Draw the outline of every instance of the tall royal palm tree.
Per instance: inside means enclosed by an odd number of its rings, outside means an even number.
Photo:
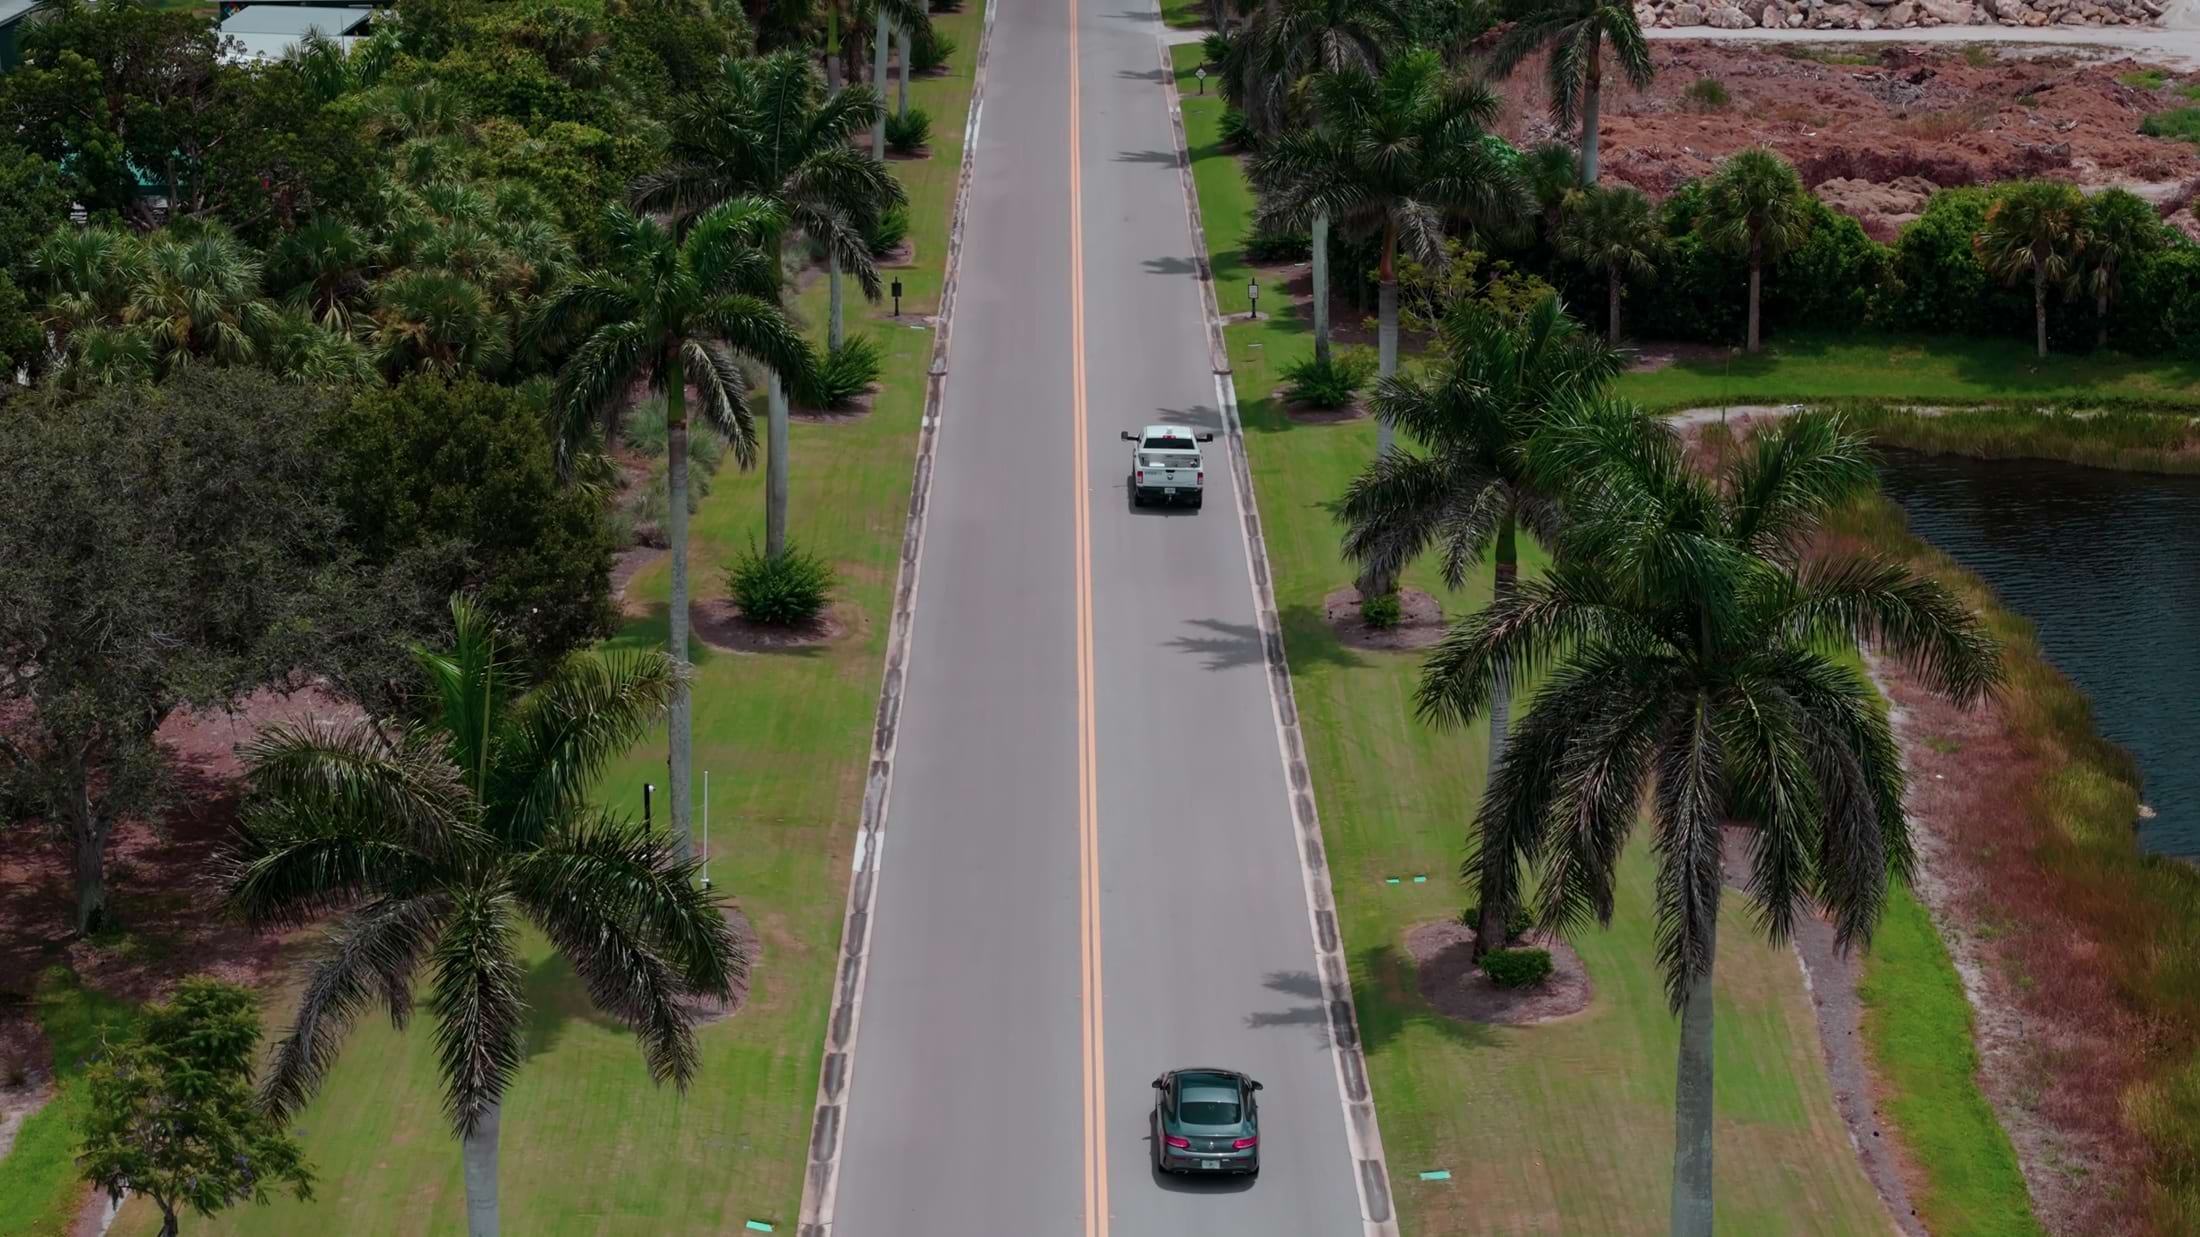
[[[2089,196],[2086,201],[2085,242],[2082,251],[2083,281],[2096,297],[2097,349],[2107,348],[2108,320],[2112,302],[2121,294],[2126,274],[2139,260],[2166,245],[2168,233],[2153,205],[2129,190],[2113,187]]]
[[[1374,399],[1376,414],[1425,447],[1426,454],[1405,448],[1373,461],[1348,489],[1339,515],[1346,528],[1343,552],[1378,579],[1393,580],[1408,563],[1434,548],[1446,587],[1456,591],[1487,554],[1493,563],[1493,599],[1510,600],[1518,580],[1517,538],[1522,529],[1551,545],[1559,526],[1558,496],[1529,471],[1528,444],[1550,421],[1553,409],[1600,392],[1622,368],[1620,355],[1583,331],[1554,296],[1546,296],[1519,319],[1510,319],[1473,300],[1456,303],[1439,325],[1440,362],[1426,375],[1396,377],[1382,383]],[[1483,885],[1474,955],[1502,945],[1510,891]],[[1489,704],[1488,769],[1502,762],[1509,719],[1509,682],[1498,681]]]
[[[462,599],[454,602],[455,646],[418,657],[440,704],[431,721],[396,734],[369,722],[265,730],[246,750],[252,793],[230,884],[231,901],[255,926],[297,925],[337,908],[343,912],[309,978],[263,1085],[262,1100],[279,1115],[294,1115],[323,1081],[353,1020],[379,1004],[404,1026],[425,977],[449,1116],[462,1144],[469,1237],[496,1237],[501,1100],[525,1057],[521,921],[533,924],[582,978],[594,1005],[636,1033],[653,1078],[685,1089],[698,1065],[693,1032],[700,998],[726,999],[747,963],[713,896],[694,887],[693,865],[668,838],[588,808],[585,796],[606,762],[636,740],[663,711],[680,673],[669,658],[651,652],[573,654],[531,691],[514,682],[486,614]]]
[[[2086,207],[2082,193],[2074,185],[2052,181],[2026,181],[2003,187],[1989,208],[1972,245],[1987,271],[2009,282],[2029,276],[2033,285],[2036,355],[2042,359],[2048,355],[2047,326],[2047,297],[2050,284],[2060,286],[2071,282],[2078,269],[2079,252],[2087,242],[2085,227]]]
[[[1633,187],[1623,185],[1575,190],[1563,201],[1557,247],[1571,258],[1606,274],[1608,285],[1608,341],[1616,346],[1621,337],[1621,291],[1628,276],[1648,277],[1663,249],[1663,236],[1648,198]]]
[[[1583,185],[1594,185],[1598,177],[1598,133],[1604,50],[1608,44],[1620,73],[1637,89],[1648,87],[1654,72],[1649,48],[1629,0],[1516,0],[1519,11],[1492,51],[1493,69],[1506,76],[1539,51],[1547,50],[1546,79],[1552,117],[1563,129],[1580,124],[1580,168]]]
[[[1812,906],[1830,913],[1842,948],[1869,943],[1891,879],[1906,877],[1911,859],[1901,760],[1872,684],[1837,651],[1862,641],[1909,665],[1924,682],[1962,703],[1988,692],[1999,675],[1998,652],[1979,620],[1939,585],[1892,561],[1841,552],[1811,559],[1805,549],[1827,513],[1876,484],[1865,443],[1833,417],[1808,413],[1762,433],[1714,478],[1692,469],[1670,432],[1644,433],[1639,413],[1606,404],[1561,419],[1530,447],[1538,476],[1570,479],[1562,556],[1549,574],[1456,625],[1428,661],[1418,699],[1424,715],[1457,722],[1485,711],[1497,684],[1537,670],[1546,675],[1484,795],[1476,876],[1488,887],[1516,893],[1527,861],[1539,868],[1540,922],[1559,932],[1611,920],[1620,855],[1646,804],[1658,856],[1656,945],[1671,1007],[1680,1017],[1672,1233],[1705,1237],[1712,1229],[1712,982],[1726,824],[1744,827],[1758,921],[1777,940]]]
[[[606,221],[613,252],[613,266],[560,286],[540,301],[524,328],[529,346],[548,349],[579,338],[556,379],[556,405],[563,418],[560,458],[569,460],[602,425],[608,431],[625,410],[637,382],[665,400],[667,428],[668,535],[671,569],[668,648],[679,675],[671,697],[669,786],[675,842],[685,850],[690,844],[691,719],[688,686],[688,390],[695,388],[705,422],[730,441],[741,468],[753,465],[755,436],[743,359],[803,388],[811,382],[812,352],[777,301],[777,259],[769,246],[786,222],[776,203],[736,198],[697,217],[682,240],[654,219],[613,206]]]
[[[1269,138],[1284,131],[1306,111],[1303,89],[1313,74],[1353,70],[1377,74],[1406,38],[1406,18],[1388,0],[1283,0],[1254,14],[1245,29],[1230,41],[1229,78],[1239,84],[1241,106],[1256,130]],[[1326,364],[1330,358],[1328,244],[1329,215],[1318,208],[1310,220],[1314,347],[1317,360]]]
[[[1261,214],[1270,222],[1295,229],[1324,216],[1354,231],[1379,236],[1379,374],[1386,379],[1397,372],[1398,328],[1396,260],[1401,247],[1426,266],[1443,267],[1446,223],[1463,222],[1485,227],[1511,223],[1527,211],[1525,192],[1514,167],[1480,138],[1499,107],[1496,97],[1485,85],[1451,73],[1433,50],[1417,49],[1397,57],[1378,76],[1357,68],[1316,74],[1308,88],[1315,124],[1267,143],[1253,162],[1253,176],[1262,193]],[[1380,452],[1389,452],[1392,432],[1387,422],[1380,429]]]
[[[1751,352],[1759,350],[1762,269],[1802,243],[1809,229],[1809,199],[1794,168],[1776,153],[1763,147],[1751,147],[1729,157],[1707,183],[1707,200],[1696,225],[1710,242],[1744,256],[1749,270],[1746,348]]]
[[[828,343],[837,349],[842,343],[841,275],[854,274],[866,298],[876,302],[883,286],[866,235],[887,210],[907,203],[906,191],[881,161],[852,147],[854,137],[884,114],[879,95],[865,87],[849,87],[827,96],[806,54],[791,51],[749,60],[728,60],[720,88],[680,104],[673,117],[669,163],[633,186],[638,206],[683,220],[720,203],[743,197],[774,202],[785,224],[825,249],[828,257],[831,305]],[[767,555],[785,551],[788,498],[788,410],[786,385],[774,376],[768,389]],[[778,235],[767,240],[767,252],[779,253]]]

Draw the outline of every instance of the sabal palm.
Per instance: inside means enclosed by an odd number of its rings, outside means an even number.
[[[2061,285],[2071,282],[2077,270],[2078,254],[2086,244],[2084,196],[2075,186],[2055,181],[2029,181],[2005,186],[1990,206],[1972,245],[1983,266],[1993,275],[2011,282],[2029,275],[2033,285],[2037,357],[2047,356],[2047,294],[2050,283]]]
[[[1608,340],[1616,346],[1621,336],[1621,292],[1628,276],[1649,277],[1663,248],[1663,236],[1648,198],[1633,187],[1622,185],[1574,190],[1563,200],[1558,238],[1559,248],[1571,258],[1606,274],[1608,283]]]
[[[260,297],[261,263],[256,256],[224,228],[202,227],[189,234],[157,233],[147,239],[143,249],[144,259],[121,312],[122,321],[151,330],[171,366],[202,357],[224,363],[248,362],[255,357],[255,337],[271,310]]]
[[[1537,52],[1547,50],[1546,81],[1552,117],[1562,128],[1580,124],[1580,172],[1583,185],[1595,185],[1598,175],[1598,133],[1604,49],[1608,44],[1621,75],[1638,90],[1649,86],[1654,70],[1648,45],[1630,0],[1528,0],[1522,12],[1492,50],[1492,65],[1499,75],[1508,75]]]
[[[1762,269],[1802,243],[1809,226],[1809,199],[1794,168],[1772,150],[1754,146],[1729,157],[1708,182],[1705,206],[1696,226],[1710,242],[1744,256],[1749,270],[1746,348],[1753,353],[1761,346],[1760,316]]]
[[[263,1101],[279,1114],[295,1114],[325,1078],[353,1021],[377,1005],[402,1027],[425,978],[448,1114],[462,1142],[470,1237],[495,1237],[498,1216],[497,1165],[501,1101],[525,1056],[521,924],[532,923],[580,976],[594,1005],[636,1033],[653,1078],[685,1089],[697,1067],[695,999],[725,999],[747,963],[712,896],[695,888],[690,865],[665,838],[588,808],[585,795],[606,762],[636,740],[663,711],[678,676],[669,658],[648,652],[574,654],[530,691],[513,682],[485,613],[458,599],[454,648],[418,656],[441,707],[428,723],[394,734],[369,722],[265,730],[245,751],[253,790],[230,883],[230,900],[253,925],[294,925],[346,907],[310,974],[263,1085]]]
[[[607,213],[613,264],[558,287],[540,301],[525,326],[524,342],[546,351],[579,339],[555,381],[555,404],[561,418],[560,459],[569,462],[594,433],[626,412],[630,391],[639,382],[665,400],[667,427],[668,536],[671,566],[668,648],[682,676],[671,703],[669,787],[676,842],[689,844],[690,702],[685,680],[688,651],[688,388],[697,389],[703,419],[731,442],[741,468],[753,465],[755,437],[743,357],[801,388],[811,383],[812,353],[775,298],[777,256],[767,247],[785,223],[776,202],[737,198],[700,216],[681,240],[666,225],[616,206]]]
[[[496,374],[512,355],[511,323],[487,290],[457,272],[434,267],[399,271],[376,285],[368,338],[385,369],[394,374],[421,370],[455,377],[467,371]]]
[[[1620,856],[1646,805],[1658,860],[1656,942],[1670,1005],[1681,1017],[1671,1231],[1691,1237],[1710,1233],[1712,1213],[1712,976],[1723,879],[1723,825],[1741,824],[1751,840],[1749,885],[1763,930],[1780,940],[1811,906],[1830,913],[1842,948],[1869,943],[1891,879],[1906,876],[1911,858],[1901,760],[1872,684],[1838,652],[1866,640],[1960,703],[1975,700],[1998,679],[1998,652],[1977,618],[1942,588],[1895,562],[1843,552],[1812,560],[1805,550],[1826,514],[1876,484],[1865,444],[1833,417],[1810,413],[1763,432],[1714,478],[1692,469],[1670,431],[1645,432],[1639,411],[1605,404],[1560,420],[1531,446],[1538,476],[1573,479],[1561,558],[1548,575],[1455,626],[1427,663],[1418,701],[1426,717],[1456,723],[1484,712],[1498,683],[1543,670],[1546,676],[1487,787],[1477,821],[1486,840],[1470,870],[1484,888],[1517,895],[1527,864],[1538,869],[1540,922],[1561,933],[1612,918]]]
[[[96,225],[82,228],[63,225],[40,242],[31,257],[32,272],[45,299],[44,325],[66,352],[75,333],[119,319],[133,289],[143,278],[146,252],[139,238],[123,230]]]
[[[270,254],[273,282],[285,299],[310,311],[324,326],[341,331],[350,329],[355,303],[365,294],[380,257],[379,247],[363,227],[339,218],[317,215],[278,241]]]
[[[2096,296],[2097,348],[2106,348],[2110,305],[2121,292],[2125,273],[2141,259],[2166,245],[2168,235],[2157,211],[2147,200],[2128,190],[2113,187],[2089,196],[2086,201],[2084,260],[2084,282]]]
[[[1308,88],[1316,124],[1268,143],[1253,162],[1253,175],[1262,192],[1261,213],[1268,222],[1296,229],[1323,215],[1344,227],[1380,237],[1379,280],[1380,375],[1396,373],[1398,327],[1396,261],[1401,246],[1420,262],[1440,270],[1445,262],[1445,225],[1456,221],[1487,227],[1510,223],[1526,211],[1525,191],[1513,166],[1481,139],[1499,104],[1487,86],[1449,72],[1435,51],[1419,48],[1397,57],[1379,76],[1357,69],[1318,73]],[[1381,451],[1390,450],[1390,429],[1381,428]]]
[[[1425,454],[1406,448],[1377,459],[1352,483],[1341,506],[1345,555],[1380,580],[1393,580],[1409,562],[1434,549],[1445,587],[1456,591],[1487,554],[1493,562],[1493,598],[1510,599],[1518,579],[1517,533],[1523,529],[1549,545],[1560,524],[1557,496],[1529,471],[1528,444],[1566,401],[1597,394],[1621,369],[1620,355],[1584,332],[1553,295],[1540,300],[1520,319],[1507,319],[1477,301],[1460,301],[1439,324],[1440,361],[1426,374],[1396,377],[1381,383],[1374,400],[1376,414],[1427,449]],[[1484,887],[1474,953],[1502,946],[1508,890]],[[1499,682],[1489,705],[1488,767],[1494,770],[1502,760],[1509,721],[1509,684]]]
[[[880,160],[853,147],[853,137],[884,115],[879,95],[855,85],[827,96],[806,54],[790,50],[759,58],[727,61],[719,88],[681,104],[672,120],[669,164],[634,184],[637,204],[685,220],[720,203],[746,198],[774,203],[784,223],[825,249],[829,257],[830,345],[842,344],[841,275],[852,272],[867,298],[876,301],[883,286],[866,236],[887,209],[907,204],[907,192]],[[766,552],[774,557],[784,551],[787,529],[789,420],[785,385],[774,379],[769,394]],[[779,232],[765,241],[778,275]]]

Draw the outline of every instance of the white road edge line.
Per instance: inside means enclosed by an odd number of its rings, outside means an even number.
[[[863,993],[868,973],[870,926],[883,859],[884,837],[919,579],[930,488],[944,413],[944,396],[956,290],[976,154],[990,45],[1001,0],[987,0],[979,42],[931,358],[888,645],[841,938],[840,963],[829,1013],[797,1228],[798,1237],[830,1237],[834,1220],[848,1099],[851,1093]]]
[[[1292,801],[1298,853],[1329,1038],[1366,1237],[1398,1237],[1387,1166],[1366,1067],[1319,822],[1285,652],[1234,387],[1204,235],[1169,43],[1156,35],[1207,328],[1218,403],[1226,429],[1225,440],[1266,667],[1282,769]]]

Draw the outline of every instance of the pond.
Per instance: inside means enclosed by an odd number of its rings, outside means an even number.
[[[2157,814],[2139,825],[2141,844],[2153,851],[2200,859],[2200,478],[2095,469],[2045,461],[1993,460],[1888,450],[1882,460],[1885,491],[1905,510],[1912,530],[1991,584],[2005,605],[2033,622],[2048,658],[2090,696],[2100,733],[2134,753],[2144,775],[2143,799]]]

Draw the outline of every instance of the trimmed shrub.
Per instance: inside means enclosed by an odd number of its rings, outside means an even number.
[[[1516,989],[1537,986],[1547,981],[1553,972],[1551,956],[1547,949],[1501,949],[1485,953],[1481,963],[1483,972],[1497,988]]]
[[[1241,110],[1233,107],[1224,111],[1220,123],[1220,139],[1224,146],[1242,152],[1249,152],[1257,149],[1259,142],[1258,134],[1253,127],[1249,117]]]
[[[1534,917],[1526,907],[1514,906],[1506,917],[1503,930],[1507,942],[1520,938],[1534,928]],[[1461,923],[1471,928],[1479,929],[1481,910],[1479,904],[1471,904],[1462,912]]]
[[[885,134],[888,147],[895,154],[912,155],[927,147],[931,133],[930,117],[920,108],[912,108],[905,113],[890,114],[885,121]]]
[[[882,369],[882,359],[879,347],[869,335],[851,334],[836,348],[828,350],[819,360],[815,388],[807,392],[804,402],[816,408],[835,410],[847,408],[876,382]]]
[[[1696,111],[1720,111],[1727,108],[1731,101],[1730,94],[1722,82],[1715,78],[1705,77],[1696,80],[1682,91],[1683,107]]]
[[[1360,609],[1362,621],[1369,627],[1378,630],[1388,630],[1396,627],[1402,619],[1402,605],[1395,591],[1362,598]]]
[[[946,34],[927,28],[918,32],[911,42],[911,67],[914,74],[931,74],[945,69],[958,48],[954,40]]]
[[[1257,231],[1243,242],[1243,253],[1246,260],[1254,264],[1269,265],[1310,261],[1312,253],[1311,235],[1306,233],[1280,233]]]
[[[1310,357],[1288,367],[1285,372],[1285,398],[1302,406],[1328,410],[1349,406],[1376,371],[1379,361],[1368,349],[1358,348],[1334,352],[1327,363]]]
[[[835,581],[832,569],[824,560],[790,545],[777,557],[760,553],[753,544],[726,572],[726,589],[746,619],[760,624],[785,627],[803,626],[815,622],[829,605]]]
[[[908,237],[910,222],[907,207],[896,205],[885,210],[865,233],[866,246],[875,258],[883,258],[895,252]]]

